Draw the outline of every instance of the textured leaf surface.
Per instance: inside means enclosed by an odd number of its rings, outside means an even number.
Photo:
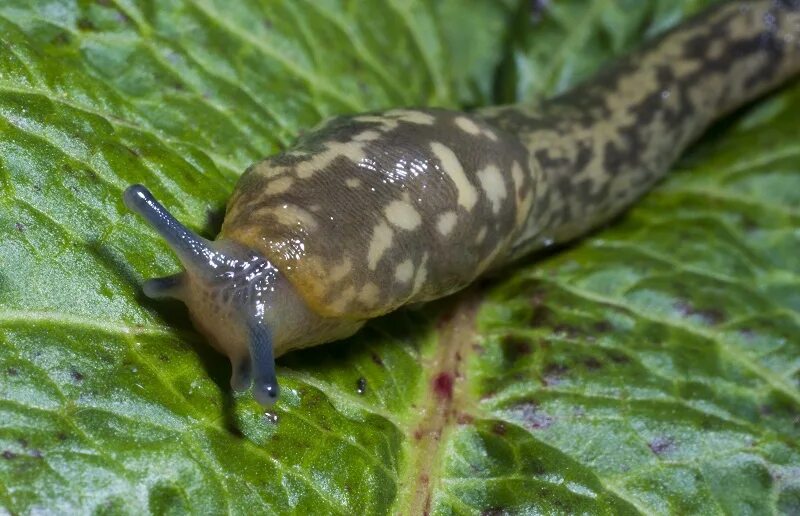
[[[130,182],[144,182],[192,228],[212,237],[236,177],[251,161],[276,150],[326,115],[401,105],[474,105],[535,92],[559,92],[607,59],[707,2],[591,2],[534,2],[533,25],[528,22],[531,2],[495,1],[371,1],[4,1],[0,10],[0,512],[220,512],[375,513],[588,512],[623,513],[797,513],[800,508],[800,147],[800,88],[795,85],[717,127],[658,189],[620,220],[576,245],[421,310],[405,310],[375,322],[350,340],[286,356],[279,361],[284,397],[273,412],[263,413],[248,396],[232,398],[227,387],[229,367],[191,328],[180,305],[148,301],[138,292],[141,279],[175,272],[178,263],[153,233],[123,208],[119,193]]]

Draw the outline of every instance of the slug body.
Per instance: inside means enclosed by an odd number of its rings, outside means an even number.
[[[301,138],[292,149],[252,165],[241,178],[229,202],[223,228],[216,242],[206,241],[187,231],[139,184],[125,191],[126,204],[149,221],[175,249],[186,270],[178,275],[146,282],[145,291],[151,297],[173,296],[186,302],[195,325],[233,362],[232,388],[244,391],[255,380],[254,395],[267,406],[278,397],[273,355],[350,336],[368,320],[407,304],[429,301],[462,289],[486,271],[496,269],[539,248],[574,238],[618,214],[662,177],[682,151],[716,119],[800,72],[800,3],[793,1],[728,1],[679,26],[579,87],[541,104],[494,107],[467,113],[436,109],[396,110],[331,119]]]

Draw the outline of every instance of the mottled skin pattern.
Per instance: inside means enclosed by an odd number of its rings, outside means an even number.
[[[424,110],[336,118],[302,139],[292,151],[263,161],[248,169],[230,202],[221,236],[242,242],[263,252],[292,282],[313,309],[326,316],[365,319],[383,314],[407,303],[430,300],[463,288],[505,253],[531,211],[534,186],[528,164],[528,151],[516,138],[465,114],[441,110]]]
[[[785,80],[800,69],[800,8],[786,1],[732,2],[691,20],[576,89],[536,107],[518,105],[480,110],[472,114],[430,109],[335,118],[302,138],[292,150],[253,165],[242,177],[230,203],[221,235],[259,249],[285,274],[312,308],[324,316],[365,319],[382,314],[410,302],[429,301],[465,287],[484,271],[548,244],[576,237],[620,212],[662,177],[676,158],[713,120]]]
[[[618,214],[662,177],[680,154],[718,118],[796,75],[800,69],[800,2],[794,1],[738,1],[719,6],[685,23],[576,88],[541,105],[488,108],[478,113],[489,122],[517,136],[530,151],[539,174],[535,207],[521,239],[515,243],[511,259],[552,242],[562,242],[582,234]]]
[[[232,387],[242,391],[255,381],[254,396],[266,406],[279,396],[272,355],[349,336],[367,320],[405,305],[432,300],[462,289],[487,270],[496,269],[536,249],[576,237],[618,214],[663,176],[680,153],[716,119],[800,72],[800,0],[762,0],[726,2],[687,22],[573,90],[541,104],[487,108],[470,114],[436,109],[402,110],[335,118],[308,133],[290,150],[255,164],[245,172],[231,198],[218,241],[206,242],[183,227],[139,184],[125,192],[125,204],[149,221],[174,248],[187,270],[179,275],[148,281],[144,291],[151,297],[173,296],[186,302],[193,320],[215,345],[230,357],[233,367]]]

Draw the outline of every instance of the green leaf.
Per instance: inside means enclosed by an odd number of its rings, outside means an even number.
[[[290,0],[226,2],[219,0],[1,0],[0,10],[0,513],[138,513],[229,512],[498,514],[503,513],[795,513],[800,511],[800,286],[800,143],[796,140],[800,87],[796,84],[718,125],[655,191],[615,223],[555,255],[532,257],[530,263],[423,309],[407,309],[373,322],[351,339],[287,355],[278,361],[284,396],[267,414],[247,395],[232,397],[228,388],[229,366],[192,330],[182,305],[149,301],[139,292],[142,279],[176,272],[177,261],[155,234],[122,206],[120,191],[131,182],[145,182],[187,225],[211,238],[238,174],[259,157],[274,152],[327,115],[405,105],[471,106],[562,90],[610,58],[709,2],[697,0],[661,1],[535,2],[532,15],[528,1],[464,0]]]

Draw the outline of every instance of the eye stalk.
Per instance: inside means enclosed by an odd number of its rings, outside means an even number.
[[[151,298],[175,297],[185,303],[196,327],[208,337],[215,348],[228,355],[232,365],[231,385],[234,390],[243,391],[250,388],[254,380],[253,395],[262,406],[271,406],[278,398],[279,390],[275,368],[272,332],[265,316],[270,309],[280,279],[277,269],[265,258],[251,249],[229,241],[209,241],[196,235],[178,221],[141,185],[132,185],[124,191],[123,198],[127,207],[145,219],[164,239],[179,258],[186,270],[176,275],[148,280],[143,287],[144,293]]]

